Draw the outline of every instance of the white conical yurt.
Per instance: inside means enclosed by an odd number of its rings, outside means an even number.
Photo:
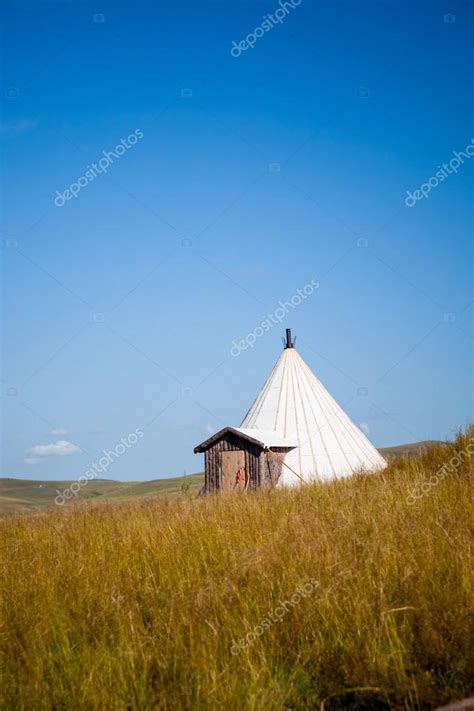
[[[241,423],[241,428],[275,431],[278,435],[297,441],[297,447],[286,455],[278,486],[292,486],[300,483],[349,476],[358,471],[376,471],[385,468],[386,462],[376,449],[331,396],[295,349],[291,340],[291,332],[287,329],[286,345],[264,385]]]

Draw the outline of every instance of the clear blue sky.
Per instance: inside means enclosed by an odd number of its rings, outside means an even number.
[[[3,296],[3,476],[76,479],[102,454],[140,427],[145,435],[106,470],[109,478],[143,480],[202,470],[201,455],[193,455],[193,447],[222,425],[239,423],[279,354],[284,327],[292,326],[302,356],[337,400],[377,446],[450,436],[472,416],[472,184],[474,160],[468,160],[410,209],[405,204],[406,192],[416,190],[472,141],[472,4],[460,2],[312,2],[304,0],[237,58],[229,52],[279,6],[276,2],[122,3],[73,2],[11,3],[5,11],[2,141],[4,147]],[[320,288],[237,358],[229,349],[313,278]],[[138,129],[144,137],[59,208],[53,201],[95,162]]]

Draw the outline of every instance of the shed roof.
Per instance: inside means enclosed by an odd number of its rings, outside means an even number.
[[[271,430],[262,430],[255,428],[246,428],[226,426],[206,440],[194,448],[195,453],[203,452],[213,445],[217,441],[223,437],[226,433],[230,432],[245,439],[250,442],[260,445],[262,448],[275,447],[287,448],[289,450],[294,449],[297,445],[296,440],[284,437],[280,434]]]

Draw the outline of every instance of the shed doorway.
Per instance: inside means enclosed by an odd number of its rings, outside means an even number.
[[[232,451],[223,451],[221,454],[221,476],[222,478],[221,487],[223,491],[244,491],[247,487],[247,476],[245,468],[245,452],[242,450],[234,450]]]

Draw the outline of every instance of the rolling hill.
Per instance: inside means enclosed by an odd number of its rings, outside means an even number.
[[[186,491],[197,494],[203,484],[204,478],[202,473],[186,476],[153,480],[142,482],[124,482],[102,479],[92,480],[82,487],[78,493],[76,499],[90,501],[91,503],[123,500],[135,497],[147,497],[155,495],[163,495],[172,496]],[[24,480],[13,478],[0,478],[0,516],[15,513],[33,513],[49,506],[54,506],[55,498],[62,492],[72,485],[73,481]]]
[[[86,500],[94,503],[123,500],[135,497],[148,497],[156,495],[172,496],[185,492],[197,495],[204,482],[203,473],[197,473],[192,475],[138,482],[125,482],[102,479],[92,480],[78,492],[76,500]],[[55,497],[73,484],[73,480],[54,481],[42,480],[25,480],[13,478],[0,478],[0,516],[16,513],[32,513],[54,504]],[[387,459],[407,456],[411,458],[417,456],[429,448],[444,443],[434,440],[429,440],[379,449],[380,453]]]

